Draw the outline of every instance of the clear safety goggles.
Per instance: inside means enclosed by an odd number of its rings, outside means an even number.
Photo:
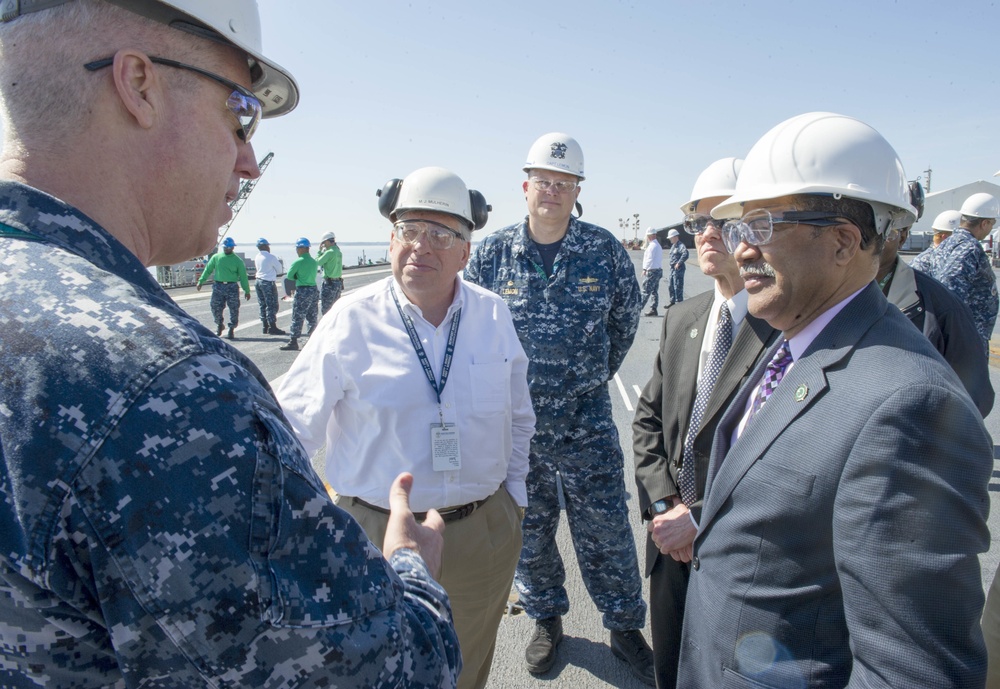
[[[684,217],[683,226],[686,232],[692,235],[699,235],[706,231],[711,224],[716,230],[721,231],[726,221],[713,218],[709,215],[698,213],[690,213]]]
[[[535,189],[539,191],[547,191],[551,190],[557,193],[568,193],[577,188],[579,182],[568,180],[561,180],[555,181],[537,177],[531,177],[530,180]]]
[[[454,244],[456,239],[465,239],[462,234],[440,223],[429,220],[406,220],[397,222],[393,225],[394,235],[399,242],[407,246],[411,246],[424,236],[432,249],[437,250],[449,250]]]
[[[240,126],[236,131],[237,137],[244,142],[249,142],[255,131],[262,116],[262,104],[256,96],[246,88],[226,78],[206,70],[180,62],[164,58],[149,56],[149,60],[155,64],[191,71],[221,84],[232,90],[226,102],[226,107],[236,118]],[[96,71],[112,64],[114,58],[110,57],[85,64],[85,68],[90,71]]]
[[[820,211],[786,211],[776,215],[765,209],[758,209],[748,213],[740,219],[726,222],[722,230],[722,237],[728,251],[733,254],[742,241],[755,246],[763,246],[772,241],[775,224],[806,225],[827,227],[840,225],[853,222],[839,215]]]

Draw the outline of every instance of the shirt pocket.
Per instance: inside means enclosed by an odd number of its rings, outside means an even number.
[[[473,363],[469,365],[472,396],[473,412],[477,414],[492,414],[505,412],[509,406],[510,394],[509,386],[511,366],[510,362],[501,354],[481,354],[474,357]]]
[[[362,619],[390,608],[395,602],[393,579],[388,565],[354,519],[333,504],[300,445],[286,424],[270,409],[258,404],[255,409],[258,426],[258,456],[254,482],[253,511],[251,530],[251,556],[257,569],[258,592],[262,619],[273,626],[294,628],[334,626]]]

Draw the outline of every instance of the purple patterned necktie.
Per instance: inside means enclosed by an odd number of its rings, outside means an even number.
[[[697,500],[695,478],[694,441],[700,426],[709,399],[732,343],[733,320],[727,303],[723,302],[720,311],[718,327],[710,356],[697,386],[697,391],[683,448],[682,463],[678,476],[678,487],[684,504],[689,506]]]
[[[792,362],[792,357],[787,340],[783,340],[781,345],[777,350],[766,368],[760,385],[754,398],[747,421],[747,426],[753,417],[762,407],[780,383],[788,365]]]

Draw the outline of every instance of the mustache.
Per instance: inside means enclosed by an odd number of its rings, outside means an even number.
[[[740,270],[740,274],[744,279],[750,276],[772,278],[776,276],[774,269],[765,261],[759,261],[741,266]]]

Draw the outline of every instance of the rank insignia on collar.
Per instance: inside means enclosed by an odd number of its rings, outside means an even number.
[[[695,339],[698,335],[698,328],[694,328],[690,331],[689,336],[691,339]]]

